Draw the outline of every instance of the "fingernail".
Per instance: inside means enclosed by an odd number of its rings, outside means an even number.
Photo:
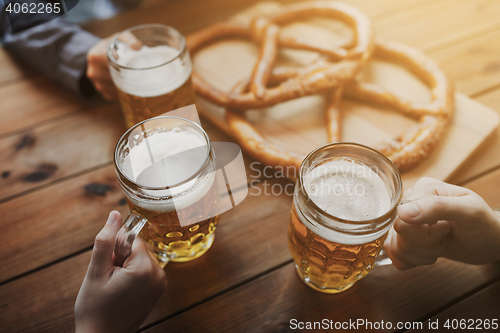
[[[108,219],[106,223],[109,224],[114,223],[116,220],[116,215],[111,212],[108,217]]]
[[[409,217],[413,218],[417,217],[420,213],[420,210],[418,205],[414,203],[409,203],[405,204],[401,207]]]

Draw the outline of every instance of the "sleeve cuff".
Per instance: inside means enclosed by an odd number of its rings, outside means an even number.
[[[90,96],[94,91],[90,82],[85,76],[87,64],[86,59],[88,50],[100,40],[99,38],[86,31],[81,31],[81,32],[74,34],[68,42],[64,46],[61,51],[60,58],[60,62],[57,67],[59,81],[65,86],[83,96]]]

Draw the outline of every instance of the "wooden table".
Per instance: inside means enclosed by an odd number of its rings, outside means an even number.
[[[112,208],[127,213],[124,196],[117,183],[112,164],[112,152],[119,137],[125,130],[119,106],[98,101],[83,101],[30,70],[22,69],[5,51],[0,50],[0,227],[0,332],[68,332],[74,330],[73,305],[88,265],[94,239]],[[213,249],[195,262],[181,264],[171,263],[165,266],[169,285],[141,329],[150,332],[170,332],[204,330],[217,332],[230,331],[289,331],[291,318],[300,321],[318,321],[326,319],[338,322],[361,319],[373,322],[392,322],[396,331],[396,322],[424,322],[439,319],[441,325],[448,319],[500,318],[500,270],[492,264],[477,267],[440,259],[435,265],[401,272],[393,267],[375,268],[369,276],[344,293],[337,295],[324,295],[310,289],[297,278],[287,246],[286,233],[292,198],[284,194],[280,196],[249,196],[240,206],[222,215]],[[404,42],[424,50],[442,65],[454,80],[459,91],[495,109],[500,111],[500,0],[344,0],[360,8],[372,18],[378,34],[385,38]],[[174,26],[185,34],[235,13],[252,4],[250,0],[177,0],[139,9],[109,20],[88,24],[86,28],[98,35],[105,36],[133,25],[149,22],[160,22]],[[474,154],[449,180],[476,191],[492,206],[500,208],[500,128]],[[205,121],[204,126],[213,141],[231,140]],[[267,179],[267,186],[277,183],[286,184],[284,179]],[[257,175],[249,169],[250,178]]]

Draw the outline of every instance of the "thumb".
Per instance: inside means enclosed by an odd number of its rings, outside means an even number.
[[[91,261],[89,267],[89,272],[97,276],[102,274],[113,267],[112,257],[115,245],[115,239],[117,232],[121,226],[122,220],[120,213],[116,211],[112,211],[109,216],[107,222],[103,228],[95,238],[94,247],[92,253]]]
[[[399,218],[403,221],[410,224],[416,224],[420,225],[427,224],[432,225],[441,220],[446,220],[458,223],[469,220],[472,214],[473,216],[478,207],[473,206],[474,200],[470,200],[469,195],[455,197],[445,196],[437,196],[433,195],[401,205],[398,209]]]

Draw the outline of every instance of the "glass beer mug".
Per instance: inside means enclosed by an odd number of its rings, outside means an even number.
[[[119,183],[125,194],[131,211],[119,232],[116,239],[115,254],[117,264],[121,265],[130,254],[132,244],[139,231],[147,242],[153,246],[155,254],[163,266],[169,261],[183,262],[195,259],[203,255],[212,245],[218,220],[218,188],[216,184],[215,156],[208,137],[204,130],[197,124],[184,118],[169,116],[161,116],[144,121],[129,129],[117,143],[114,156],[115,168]]]
[[[192,66],[185,39],[178,31],[171,27],[159,24],[148,24],[131,28],[120,33],[109,44],[107,54],[110,73],[117,88],[120,102],[127,126],[130,127],[139,122],[188,105],[194,104],[194,93],[191,81]]]
[[[393,163],[381,153],[363,145],[352,143],[333,143],[318,148],[310,153],[304,160],[301,166],[294,194],[288,234],[288,245],[299,276],[311,288],[326,293],[338,293],[348,289],[358,280],[364,277],[375,266],[388,232],[397,216],[397,210],[402,194],[402,185],[400,175]]]

